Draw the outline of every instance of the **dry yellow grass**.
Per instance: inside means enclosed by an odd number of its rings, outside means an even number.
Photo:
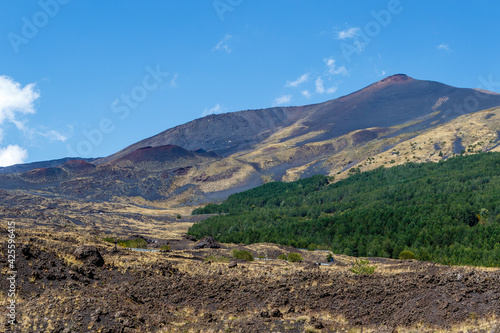
[[[159,263],[166,262],[172,263],[185,276],[203,276],[208,282],[221,276],[238,279],[249,278],[273,284],[284,279],[288,281],[298,272],[311,272],[307,265],[290,263],[283,261],[270,261],[258,260],[246,263],[238,263],[238,269],[229,269],[227,263],[216,263],[206,264],[192,260],[193,253],[186,251],[177,251],[173,253],[147,253],[128,251],[126,256],[111,255],[103,251],[106,264],[116,267],[120,271],[155,270]],[[35,229],[23,229],[20,233],[21,240],[36,236],[42,248],[55,253],[64,253],[59,257],[69,264],[82,265],[70,253],[72,249],[80,244],[92,244],[101,249],[111,249],[113,245],[102,241],[99,235],[89,234],[83,226],[56,231],[48,226]],[[446,329],[425,325],[417,325],[410,327],[399,327],[396,332],[463,332],[474,329],[492,330],[498,323],[497,317],[478,318],[472,312],[469,318],[465,318],[464,322],[450,326]],[[333,324],[340,329],[344,327],[351,332],[361,332],[361,328],[352,328],[344,316],[327,312],[310,312],[306,310],[304,314],[284,313],[284,319],[292,322],[303,321],[306,328],[313,329],[307,324],[313,315],[326,324]],[[168,329],[162,332],[183,331],[186,322],[201,322],[204,313],[196,313],[191,306],[180,306],[175,312],[176,319]],[[353,285],[357,282],[349,272],[350,265],[355,259],[344,255],[334,255],[335,261],[343,263],[347,266],[334,265],[317,267],[320,271],[330,274],[342,274]],[[376,275],[409,274],[415,269],[411,266],[398,269],[398,260],[390,260],[376,264]],[[24,314],[21,320],[25,323],[31,323],[33,327],[42,327],[43,317],[52,318],[68,317],[69,321],[71,314],[56,313],[48,307],[44,313],[34,317]],[[293,249],[272,244],[262,243],[243,247],[255,253],[265,255],[276,254],[277,251],[289,252]],[[81,304],[76,300],[79,296],[77,292],[69,298],[62,298],[55,292],[49,291],[39,297],[37,302],[48,304],[55,301],[60,304],[71,303]],[[256,317],[255,311],[241,314],[220,313],[219,321],[229,323],[234,322],[236,326],[241,321]],[[203,257],[213,253],[230,256],[233,248],[242,248],[239,244],[225,244],[224,248],[200,250],[195,256]],[[308,261],[324,261],[327,252],[317,251],[293,250],[300,253]],[[329,287],[329,281],[312,279],[297,289]],[[459,269],[486,271],[499,271],[499,269],[487,268],[462,267]],[[377,332],[377,327],[363,327],[363,332]],[[178,231],[172,226],[172,235],[179,235],[183,227]],[[6,295],[0,294],[0,303],[4,304]],[[75,240],[70,242],[63,239],[70,237]],[[293,288],[290,292],[297,291]]]
[[[458,138],[465,149],[465,154],[469,154],[488,151],[500,151],[500,147],[497,146],[498,134],[500,127],[500,107],[458,117],[450,122],[415,135],[416,136],[406,139],[407,134],[382,141],[387,146],[395,146],[391,149],[377,154],[367,154],[365,158],[360,158],[364,153],[350,154],[351,160],[362,160],[352,167],[358,167],[362,171],[372,170],[381,166],[389,167],[410,162],[436,162],[454,156],[453,149],[453,144]],[[345,178],[349,175],[348,169],[337,175],[338,168],[333,168],[331,174],[336,176],[336,181]],[[338,156],[329,159],[328,164],[334,165],[338,164]],[[371,144],[363,149],[368,149]]]

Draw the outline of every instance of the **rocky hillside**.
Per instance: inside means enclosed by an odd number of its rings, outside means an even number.
[[[333,175],[338,179],[344,178],[352,167],[369,170],[382,165],[388,166],[410,162],[435,161],[459,154],[498,150],[500,127],[500,94],[470,89],[456,88],[438,82],[417,80],[400,73],[384,79],[349,95],[322,103],[304,106],[244,111],[207,116],[173,128],[132,145],[110,156],[93,161],[71,162],[64,160],[59,163],[44,162],[35,168],[27,166],[18,167],[0,177],[0,188],[34,190],[80,198],[110,200],[133,200],[139,203],[178,205],[194,205],[225,198],[230,194],[251,188],[272,180],[290,181],[316,174]]]
[[[296,139],[296,145],[314,141],[321,141],[340,137],[353,131],[368,128],[385,128],[415,122],[405,127],[399,132],[406,132],[418,129],[424,129],[436,124],[446,122],[463,114],[470,113],[500,105],[500,95],[471,89],[456,88],[437,82],[416,80],[401,73],[384,79],[365,88],[348,95],[322,103],[297,107],[277,108],[244,111],[207,116],[173,128],[132,145],[108,157],[100,159],[95,163],[103,163],[144,147],[174,144],[190,150],[202,148],[208,151],[214,151],[225,156],[248,149],[253,150],[254,146],[273,137],[281,142]],[[369,136],[359,138],[366,141],[374,136]]]

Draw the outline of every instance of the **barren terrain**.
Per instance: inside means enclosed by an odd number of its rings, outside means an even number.
[[[334,255],[332,264],[326,265],[327,251],[308,251],[270,244],[256,244],[248,246],[221,244],[220,248],[195,249],[195,241],[185,237],[186,229],[197,220],[188,215],[188,210],[165,210],[122,204],[96,204],[30,195],[2,192],[0,212],[2,247],[1,303],[4,313],[6,300],[6,229],[8,220],[16,222],[18,287],[16,330],[20,332],[450,332],[500,332],[500,269],[442,266],[427,262],[390,260],[378,258],[368,258],[370,266],[375,266],[374,274],[355,274],[351,270],[356,258]],[[138,235],[150,241],[148,247],[154,250],[167,243],[172,247],[170,252],[135,252],[103,241],[104,237],[126,238]],[[94,245],[104,259],[104,266],[79,256],[75,250],[82,245]],[[231,252],[234,248],[245,249],[262,258],[249,262],[231,259]],[[300,253],[304,261],[295,263],[275,259],[279,254]],[[27,204],[21,209],[13,203],[23,201]],[[5,313],[1,314],[1,325],[5,328]]]

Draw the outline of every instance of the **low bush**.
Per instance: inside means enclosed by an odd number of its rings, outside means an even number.
[[[415,254],[412,252],[408,250],[404,250],[399,253],[399,259],[403,260],[410,259],[415,259]]]
[[[356,260],[353,266],[350,270],[352,273],[357,274],[364,274],[369,275],[373,274],[375,270],[375,266],[369,266],[369,261],[367,260]]]
[[[303,260],[300,254],[298,253],[289,253],[287,257],[287,260],[290,262],[301,262]]]
[[[230,258],[222,256],[220,256],[212,254],[213,255],[210,255],[205,258],[204,259],[205,262],[211,261],[212,262],[229,262],[230,260]]]
[[[129,240],[122,240],[111,237],[107,237],[102,239],[105,241],[111,243],[115,243],[120,246],[128,248],[147,248],[147,243],[144,239],[140,238],[133,239]]]
[[[248,261],[252,261],[254,260],[253,256],[250,252],[245,250],[241,250],[233,249],[232,252],[232,256],[237,259],[240,259]]]
[[[118,245],[129,248],[147,248],[147,243],[144,239],[140,238],[136,238],[136,239],[122,241],[118,241]]]

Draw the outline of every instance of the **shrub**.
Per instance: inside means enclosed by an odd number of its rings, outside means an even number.
[[[412,252],[408,250],[404,250],[399,253],[399,259],[403,260],[408,259],[415,259],[415,254]]]
[[[115,238],[111,237],[106,237],[102,239],[106,242],[113,243],[115,242]]]
[[[317,246],[313,243],[312,243],[308,245],[307,248],[308,251],[313,251],[317,249]]]
[[[250,252],[245,250],[241,250],[233,249],[232,252],[232,256],[237,259],[242,259],[248,261],[252,261],[254,260],[253,256]]]
[[[331,253],[329,253],[326,257],[327,262],[329,262],[333,261],[333,259],[332,261],[333,257]]]
[[[147,243],[144,239],[140,238],[136,238],[136,239],[121,241],[117,241],[118,245],[129,248],[147,248]]]
[[[182,217],[182,215],[178,214],[177,214],[176,218],[179,219],[183,218]]]
[[[159,248],[163,251],[170,251],[170,246],[166,244],[160,247],[162,248]]]
[[[287,256],[284,254],[282,254],[278,256],[277,259],[280,260],[285,260],[286,261],[287,260]]]
[[[230,260],[230,258],[222,256],[220,256],[212,254],[213,255],[210,255],[205,258],[204,259],[205,262],[211,261],[214,262],[229,262]]]
[[[375,266],[369,266],[369,261],[367,260],[356,260],[353,266],[350,270],[352,273],[357,274],[364,274],[369,275],[373,274],[375,270]]]
[[[296,253],[289,253],[287,257],[287,260],[290,262],[301,262],[302,260],[302,258],[300,254]]]
[[[261,175],[261,179],[263,184],[267,184],[268,183],[273,182],[273,178],[272,175],[268,174],[263,174],[265,175]]]
[[[102,239],[105,241],[111,243],[115,243],[116,240],[117,245],[128,248],[147,248],[147,243],[144,239],[140,238],[138,238],[130,240],[122,240],[111,237],[107,237]]]

